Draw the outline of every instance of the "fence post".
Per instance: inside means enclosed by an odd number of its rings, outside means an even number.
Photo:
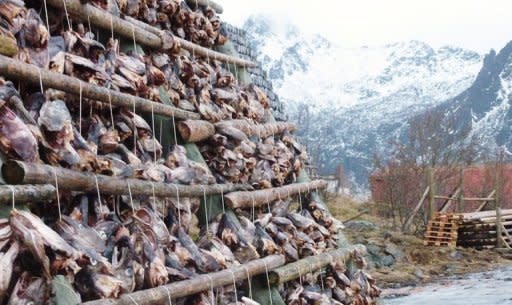
[[[501,169],[502,164],[498,164],[498,168],[496,172],[496,177],[495,181],[496,185],[495,187],[496,191],[495,197],[496,219],[496,236],[497,234],[496,243],[496,247],[499,248],[503,248],[502,227],[501,203],[502,185],[503,181],[502,180],[502,171],[501,173],[502,167]]]
[[[462,213],[464,213],[465,206],[464,197],[464,168],[462,167],[460,168],[459,179],[459,190],[460,188],[458,199],[458,203],[457,212]]]
[[[429,193],[429,220],[433,219],[435,211],[435,197],[436,191],[434,177],[434,169],[430,166],[427,170],[428,177]]]

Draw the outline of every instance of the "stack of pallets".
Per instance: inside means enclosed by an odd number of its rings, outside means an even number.
[[[434,218],[429,221],[424,237],[424,245],[429,246],[440,246],[455,247],[457,243],[458,233],[458,229],[459,225],[463,218],[462,214],[450,213],[445,213],[437,212],[434,217]]]

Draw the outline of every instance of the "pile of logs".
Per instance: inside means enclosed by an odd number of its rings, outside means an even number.
[[[501,224],[502,239],[507,245],[512,245],[512,240],[511,236],[512,232],[512,210],[501,210],[501,222],[497,221],[497,212],[493,210],[491,211],[487,211],[471,213],[464,213],[464,219],[459,225],[458,238],[457,245],[466,247],[483,248],[494,248],[497,244],[498,233],[497,228]]]

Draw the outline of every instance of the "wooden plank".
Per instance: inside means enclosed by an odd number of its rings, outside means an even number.
[[[188,280],[173,283],[151,289],[142,290],[127,294],[123,294],[117,299],[104,299],[82,303],[86,305],[131,305],[135,304],[142,305],[163,304],[167,302],[170,294],[172,298],[179,298],[191,295],[214,288],[229,285],[233,283],[233,276],[235,281],[243,281],[247,279],[247,273],[250,277],[270,271],[285,264],[285,258],[281,255],[272,255],[261,259],[257,259],[241,265],[217,272],[211,273],[207,275],[200,275]]]
[[[484,198],[476,197],[464,197],[463,199],[466,201],[494,201],[495,199],[496,198],[488,197],[482,197]]]
[[[496,211],[494,210],[490,210],[492,211],[484,211],[468,213],[463,213],[464,219],[465,221],[469,220],[473,220],[488,217],[492,217],[496,215]],[[512,215],[512,209],[502,209],[501,212],[502,215]]]
[[[435,228],[458,228],[458,223],[454,222],[444,222],[430,221],[428,225],[426,225]]]
[[[429,193],[430,188],[428,185],[422,196],[410,215],[406,221],[403,227],[403,230],[407,232],[409,229],[410,225],[411,225],[414,218],[423,204]]]
[[[424,236],[424,240],[431,241],[441,241],[454,242],[458,239],[455,237],[456,238],[449,236],[451,237],[439,236]]]
[[[457,244],[453,242],[439,241],[430,241],[424,240],[423,244],[426,246],[436,246],[441,247],[439,246],[455,247],[456,245]]]
[[[432,234],[443,235],[447,235],[452,236],[458,234],[458,231],[456,230],[445,230],[441,231],[437,230],[427,229],[424,234]]]
[[[459,229],[462,230],[471,230],[477,228],[492,228],[496,226],[496,223],[476,223],[472,224],[464,224],[459,226]],[[512,221],[505,221],[501,223],[506,227],[509,226],[512,226]]]

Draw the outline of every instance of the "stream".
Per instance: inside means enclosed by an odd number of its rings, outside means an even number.
[[[382,305],[488,305],[512,305],[512,265],[495,270],[486,272],[472,274],[455,278],[448,278],[436,283],[421,287],[415,287],[408,290],[409,295],[400,297],[383,299]]]

